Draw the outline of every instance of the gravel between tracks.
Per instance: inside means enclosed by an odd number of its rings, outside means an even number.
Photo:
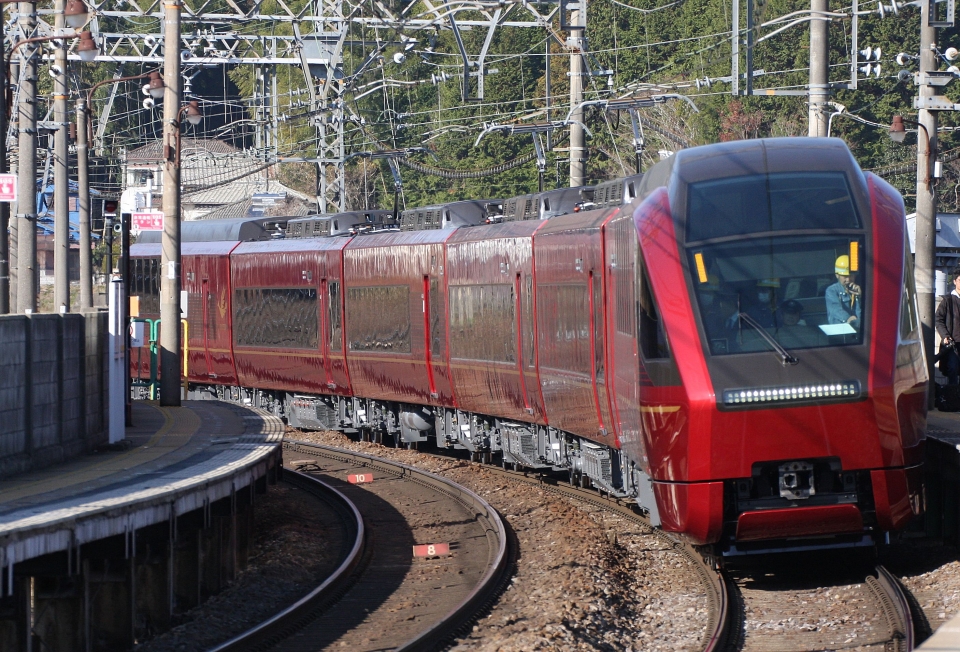
[[[894,547],[889,553],[885,562],[890,570],[900,578],[902,584],[911,592],[923,611],[931,630],[934,631],[948,620],[960,612],[960,552],[957,548],[940,546],[934,542],[916,541]]]
[[[353,441],[337,433],[310,433],[290,430],[286,437],[342,447],[416,466],[451,479],[477,492],[504,515],[520,543],[517,571],[508,591],[454,649],[508,652],[526,650],[697,650],[706,622],[705,595],[694,571],[687,561],[641,527],[618,516],[534,488],[504,480],[479,465]],[[136,648],[148,652],[183,652],[206,649],[256,624],[305,594],[332,570],[335,545],[326,539],[328,521],[313,499],[281,483],[258,501],[254,544],[249,565],[229,588],[181,617],[179,626]],[[747,628],[776,636],[779,643],[787,643],[791,631],[814,629],[835,634],[834,645],[853,652],[877,625],[865,614],[860,616],[854,587],[814,587],[798,592],[796,610],[785,619],[765,617],[762,609],[748,614]],[[883,561],[916,597],[933,630],[960,611],[960,551],[920,541],[890,548]],[[817,607],[828,601],[833,608]]]
[[[313,497],[282,483],[270,487],[266,495],[257,499],[253,545],[247,567],[227,589],[179,617],[181,624],[151,640],[136,646],[138,652],[198,652],[223,642],[265,620],[309,592],[335,569],[341,544],[337,539],[331,540],[331,531],[336,536],[336,518]]]
[[[502,652],[541,650],[697,650],[707,622],[705,592],[691,563],[643,527],[614,514],[574,502],[539,489],[502,479],[480,465],[423,455],[417,452],[353,441],[337,433],[309,433],[289,430],[286,437],[337,446],[398,461],[442,475],[478,493],[504,516],[519,542],[517,570],[508,590],[466,637],[458,641],[455,650],[488,650]]]

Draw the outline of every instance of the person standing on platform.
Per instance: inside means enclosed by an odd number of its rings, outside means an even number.
[[[938,355],[940,372],[947,378],[948,384],[953,385],[960,384],[960,357],[956,349],[956,344],[960,337],[960,266],[952,271],[951,275],[954,289],[942,299],[937,309],[935,322],[937,331],[941,338],[941,342]]]

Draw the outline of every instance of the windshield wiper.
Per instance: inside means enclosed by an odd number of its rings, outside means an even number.
[[[794,365],[798,364],[798,359],[790,353],[778,342],[751,316],[745,312],[740,312],[736,315],[740,323],[746,323],[757,331],[761,337],[781,358],[781,364],[786,365]]]

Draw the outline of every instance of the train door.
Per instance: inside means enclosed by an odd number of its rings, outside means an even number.
[[[214,301],[210,286],[209,278],[203,278],[201,282],[202,312],[202,338],[207,375],[210,376],[216,375],[211,373],[213,368],[211,358],[210,334],[216,330],[212,326],[215,313],[211,315],[211,305]]]
[[[424,354],[430,398],[438,398],[434,367],[434,351],[440,347],[439,327],[440,321],[439,311],[441,308],[439,294],[439,282],[429,274],[423,276],[422,297],[423,301],[424,337]]]
[[[516,272],[514,291],[516,322],[515,326],[516,334],[516,358],[520,383],[520,387],[524,408],[527,413],[532,415],[534,411],[528,387],[526,375],[529,347],[525,347],[525,331],[531,329],[530,319],[524,313],[525,303],[523,289],[523,276],[521,272]]]
[[[637,326],[635,280],[635,272],[637,249],[637,239],[630,212],[626,212],[611,220],[605,229],[607,280],[607,320],[606,339],[608,350],[607,384],[614,427],[621,445],[640,445],[639,429],[640,425],[639,400],[639,359],[637,347]],[[632,449],[631,453],[638,461],[643,459],[642,451]]]
[[[322,278],[320,282],[319,300],[320,324],[320,331],[319,335],[321,356],[326,387],[331,388],[336,387],[333,381],[331,353],[330,341],[331,343],[331,328],[330,319],[331,291],[330,284],[327,278]]]
[[[602,262],[598,269],[590,270],[588,274],[588,290],[589,312],[591,316],[590,347],[590,352],[593,368],[592,379],[594,404],[598,425],[598,435],[603,436],[614,433],[610,418],[609,401],[607,396],[605,348],[604,344],[605,324],[604,296],[603,287],[603,267]]]

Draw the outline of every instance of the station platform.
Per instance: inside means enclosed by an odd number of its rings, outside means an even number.
[[[200,509],[253,484],[281,466],[282,420],[266,413],[219,401],[186,401],[180,408],[164,408],[148,402],[133,402],[133,427],[127,427],[125,445],[85,456],[66,463],[0,481],[0,567],[7,582],[12,582],[14,564],[50,553],[77,550],[86,543],[133,531]]]
[[[929,411],[927,417],[927,436],[945,443],[955,445],[960,445],[960,412],[941,412],[935,409]]]

